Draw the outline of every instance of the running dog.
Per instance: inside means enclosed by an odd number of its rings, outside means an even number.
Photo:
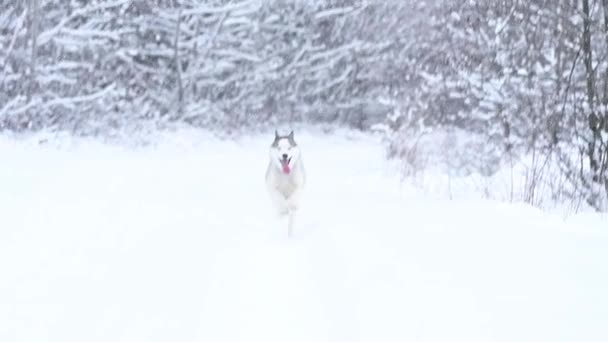
[[[288,236],[292,237],[295,216],[300,204],[301,194],[306,182],[306,177],[300,149],[294,138],[294,133],[292,130],[287,136],[281,136],[275,129],[275,137],[270,147],[269,152],[270,160],[266,171],[265,180],[266,184],[271,200],[277,211],[280,217],[288,216]]]

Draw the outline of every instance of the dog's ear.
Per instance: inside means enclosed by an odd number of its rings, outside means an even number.
[[[294,131],[292,130],[287,137],[291,144],[295,146],[296,145],[298,144],[295,142],[294,135]]]
[[[277,130],[275,128],[275,136],[273,141],[271,145],[273,147],[277,147],[278,145],[279,139],[280,141],[280,137]]]

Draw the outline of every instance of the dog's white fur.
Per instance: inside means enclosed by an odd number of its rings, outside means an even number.
[[[270,158],[265,177],[266,186],[272,202],[279,216],[288,216],[288,235],[292,237],[295,215],[299,208],[303,189],[306,183],[306,176],[300,149],[294,139],[293,130],[288,136],[280,136],[275,130],[275,138],[269,149],[269,158]],[[290,172],[285,174],[281,162],[282,156],[287,156]]]

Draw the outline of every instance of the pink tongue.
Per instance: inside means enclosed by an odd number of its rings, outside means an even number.
[[[287,174],[290,173],[290,168],[288,164],[289,163],[282,163],[283,172]]]

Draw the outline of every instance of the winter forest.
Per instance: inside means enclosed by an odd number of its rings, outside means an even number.
[[[21,0],[0,2],[0,128],[5,132],[65,131],[82,136],[112,135],[116,132],[184,125],[227,132],[296,123],[336,125],[385,134],[388,158],[401,161],[405,175],[418,172],[425,157],[444,152],[450,172],[490,176],[505,165],[513,167],[523,160],[529,160],[523,199],[535,205],[541,183],[555,201],[575,206],[584,205],[599,211],[608,211],[608,0],[434,0],[428,1],[300,0],[154,0]],[[427,138],[437,132],[446,132],[441,141]]]
[[[0,0],[0,342],[214,341],[315,342],[580,342],[608,342],[608,39],[608,0]]]

